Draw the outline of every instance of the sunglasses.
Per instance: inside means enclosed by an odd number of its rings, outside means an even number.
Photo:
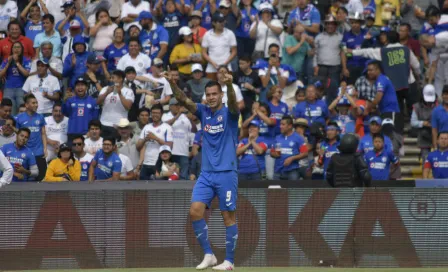
[[[71,145],[76,146],[81,146],[84,144],[82,143],[74,143]]]

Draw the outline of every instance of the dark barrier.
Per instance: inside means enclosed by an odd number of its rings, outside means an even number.
[[[202,253],[196,241],[188,215],[192,183],[156,183],[124,183],[16,184],[0,190],[0,270],[67,268],[177,267],[190,267],[196,265],[202,257]],[[244,189],[239,190],[238,207],[239,236],[236,260],[236,266],[305,266],[318,265],[320,261],[342,267],[428,267],[448,265],[448,229],[446,225],[448,217],[448,189],[385,188],[367,189],[309,189],[303,188],[281,189]],[[211,210],[207,211],[206,217],[210,228],[210,238],[215,253],[221,261],[224,255],[225,231],[216,201]]]

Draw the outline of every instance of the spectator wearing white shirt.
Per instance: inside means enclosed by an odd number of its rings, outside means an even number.
[[[133,137],[132,133],[132,129],[129,120],[123,117],[116,126],[121,140],[117,143],[117,147],[120,154],[126,155],[131,161],[133,168],[137,167],[140,157],[136,147],[137,142],[139,137]]]
[[[161,119],[163,112],[163,107],[159,104],[157,104],[152,107],[151,111],[152,123],[145,126],[140,135],[139,141],[137,143],[137,149],[140,153],[140,159],[137,171],[140,171],[140,180],[149,180],[156,175],[156,163],[158,158],[160,146],[167,145],[172,147],[173,143],[173,136],[172,127],[167,124],[162,122]]]
[[[143,11],[147,11],[150,12],[150,6],[149,2],[140,0],[131,0],[127,2],[122,6],[121,15],[121,20],[124,24],[124,30],[127,31],[134,21],[138,18],[139,14]]]
[[[18,14],[18,10],[17,3],[11,0],[0,0],[0,31],[7,31],[8,26],[9,22],[17,18]]]
[[[119,157],[122,163],[121,173],[120,176],[120,180],[133,180],[135,179],[135,175],[134,168],[131,161],[129,157],[123,154],[119,153]]]
[[[361,1],[362,0],[342,0],[343,5],[347,10],[349,14],[354,13],[352,14],[357,13],[362,14],[364,10],[364,6]]]
[[[97,104],[102,106],[102,113],[100,119],[102,126],[102,136],[107,135],[116,138],[118,137],[118,133],[114,126],[116,124],[123,118],[127,118],[129,109],[130,109],[134,100],[134,94],[132,90],[128,88],[123,86],[125,78],[125,74],[122,70],[117,70],[112,73],[111,81],[115,84],[112,86],[104,87],[101,91],[98,97]]]
[[[148,55],[144,54],[140,52],[141,46],[140,42],[138,38],[130,38],[128,45],[129,52],[120,59],[117,65],[117,69],[124,71],[127,67],[131,66],[135,68],[138,77],[139,76],[148,73],[151,66],[151,60]]]
[[[62,10],[62,7],[65,2],[65,0],[44,0],[45,2],[45,6],[47,7],[48,11],[48,13],[53,15],[56,23],[64,19],[65,17],[65,15]]]
[[[180,175],[180,179],[184,180],[188,180],[189,166],[189,152],[190,134],[192,130],[193,126],[190,120],[187,116],[184,108],[180,106],[175,98],[172,98],[169,103],[170,105],[170,111],[164,114],[162,118],[163,122],[168,124],[172,127],[173,133],[173,147],[172,149],[173,161],[179,164],[181,170]]]
[[[28,77],[24,84],[23,89],[24,93],[32,93],[36,98],[38,102],[38,106],[37,113],[47,116],[51,115],[53,107],[55,101],[59,101],[60,97],[61,97],[59,80],[55,76],[48,74],[48,70],[49,64],[44,60],[41,59],[37,61],[37,74],[32,76]]]
[[[83,136],[82,135],[78,135],[73,138],[73,139],[71,143],[74,156],[80,163],[81,165],[81,174],[80,181],[87,181],[88,179],[88,171],[91,163],[94,157],[94,156],[84,150],[85,146],[85,140]]]
[[[208,62],[206,69],[207,77],[216,81],[216,74],[219,66],[222,65],[227,66],[230,71],[231,69],[230,63],[237,56],[237,45],[235,33],[224,27],[225,21],[225,17],[220,13],[215,13],[212,18],[212,27],[214,27],[205,33],[202,42],[202,58]]]
[[[14,130],[16,126],[16,124],[15,120],[12,116],[8,116],[5,120],[5,121],[1,129],[0,136],[0,147],[1,147],[6,144],[13,143],[16,139],[16,134]]]
[[[250,30],[250,37],[256,40],[255,47],[255,55],[258,55],[256,59],[260,58],[258,57],[265,58],[269,57],[268,52],[270,44],[274,44],[281,45],[280,36],[283,31],[283,26],[280,20],[272,18],[275,13],[274,9],[272,5],[268,3],[262,3],[259,8],[261,17],[261,21],[257,15],[256,20],[252,24]]]
[[[221,87],[223,94],[222,103],[223,103],[227,106],[228,97],[227,96],[227,87],[225,82],[224,82],[226,73],[227,74],[231,74],[227,66],[221,66],[218,68],[217,79],[219,80],[217,80]],[[235,93],[239,109],[241,111],[243,110],[245,106],[243,97],[240,89],[238,85],[234,84],[231,85],[233,85],[233,89]],[[202,98],[202,104],[206,104],[206,97],[205,92]]]
[[[68,122],[69,118],[65,117],[62,113],[62,106],[59,101],[53,105],[52,116],[45,117],[46,127],[45,125],[47,136],[47,146],[48,154],[46,158],[47,162],[48,162],[57,157],[57,153],[56,151],[58,147],[62,144],[67,142],[67,138]]]
[[[49,64],[48,69],[48,74],[52,75],[59,79],[60,80],[62,80],[63,64],[62,60],[58,57],[52,56],[53,48],[53,44],[49,41],[46,41],[42,42],[40,47],[40,51],[42,55],[42,59]],[[37,73],[37,62],[41,59],[36,59],[31,62],[30,76],[33,75]]]
[[[95,14],[95,20],[92,25],[91,23],[89,33],[91,37],[94,37],[94,39],[92,47],[96,55],[103,55],[105,49],[113,42],[115,29],[118,27],[115,23],[113,23],[108,11],[109,10],[103,9],[99,9]]]
[[[92,155],[93,156],[95,156],[96,152],[102,148],[103,140],[102,136],[100,138],[101,132],[101,122],[98,120],[92,120],[89,122],[89,126],[88,137],[84,142],[84,151]]]

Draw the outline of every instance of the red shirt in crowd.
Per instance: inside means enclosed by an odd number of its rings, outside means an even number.
[[[17,41],[18,41],[22,44],[24,48],[24,52],[23,55],[33,60],[35,53],[33,46],[33,41],[32,41],[28,38],[22,35],[20,35]],[[8,37],[0,41],[0,56],[3,60],[9,57],[11,53],[11,49],[12,45],[15,42],[11,41],[10,37]]]
[[[409,38],[406,44],[405,42],[403,45],[407,46],[414,54],[417,58],[420,58],[420,45],[418,41],[412,38]]]

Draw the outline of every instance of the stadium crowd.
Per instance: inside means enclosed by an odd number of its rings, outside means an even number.
[[[0,109],[0,149],[14,168],[14,181],[65,181],[179,179],[196,180],[201,168],[201,138],[203,133],[217,134],[221,127],[201,127],[199,119],[178,103],[171,88],[177,85],[194,102],[206,104],[205,87],[210,81],[217,81],[222,86],[223,102],[227,103],[228,73],[233,76],[233,87],[241,111],[238,150],[240,180],[281,179],[323,179],[331,156],[338,152],[339,138],[346,133],[355,133],[360,139],[358,151],[365,158],[374,180],[401,179],[400,158],[404,155],[403,138],[406,123],[410,123],[418,138],[425,178],[448,178],[448,114],[448,15],[444,15],[448,1],[422,0],[332,0],[327,10],[319,9],[307,0],[295,0],[292,9],[283,16],[278,12],[279,0],[158,0],[154,1],[134,0],[75,0],[36,0],[22,1],[0,0],[0,47],[2,90]]]

